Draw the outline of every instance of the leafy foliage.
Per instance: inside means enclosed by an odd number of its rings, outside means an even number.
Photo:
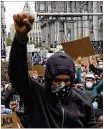
[[[9,79],[7,70],[8,68],[8,62],[1,62],[1,81],[5,81],[5,82],[9,83]]]
[[[7,38],[7,46],[11,46],[12,42],[13,41],[9,38]]]

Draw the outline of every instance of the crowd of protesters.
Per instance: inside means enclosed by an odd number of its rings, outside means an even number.
[[[91,56],[87,58],[84,58],[78,57],[76,61],[75,59],[76,71],[76,76],[75,83],[74,87],[83,92],[86,93],[87,96],[89,96],[92,102],[92,105],[95,112],[95,116],[98,123],[99,127],[103,127],[103,59],[100,54],[96,56]],[[25,112],[24,109],[24,104],[17,92],[12,88],[12,84],[5,81],[3,81],[1,85],[1,108],[4,109],[5,109],[3,113],[6,114],[13,113],[11,112],[16,112],[20,119],[23,126],[27,128],[29,127],[28,117]],[[43,76],[39,76],[37,71],[35,70],[31,72],[29,71],[30,76],[35,80],[41,84],[43,87],[45,83],[44,77]],[[11,110],[6,110],[6,109],[10,109]]]
[[[57,52],[47,59],[46,64],[45,70],[44,77],[39,77],[37,71],[35,71],[31,74],[28,70],[27,56],[26,51],[26,46],[28,39],[27,33],[31,30],[34,20],[35,19],[27,14],[18,14],[13,17],[14,18],[16,33],[12,44],[8,68],[8,72],[10,83],[6,84],[2,83],[1,88],[1,101],[2,107],[1,114],[9,114],[15,111],[19,118],[24,128],[54,128],[84,128],[94,128],[103,127],[103,57],[96,57],[92,56],[83,58],[79,57],[75,60],[66,54],[62,52]]]

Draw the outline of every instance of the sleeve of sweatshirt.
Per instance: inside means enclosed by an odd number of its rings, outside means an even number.
[[[90,66],[91,71],[95,73],[96,74],[101,74],[102,72],[102,70],[98,68],[94,67],[94,65],[92,63]]]
[[[82,98],[83,98],[83,102],[82,102],[84,107],[84,111],[86,118],[84,128],[98,128],[98,125],[95,117],[95,113],[92,105],[92,99],[89,97],[91,96],[89,96],[84,93],[80,91],[81,92],[79,92]]]
[[[3,106],[4,104],[6,108],[9,108],[10,97],[10,93],[6,90],[5,89],[3,96]]]
[[[95,87],[95,89],[98,91],[96,92],[101,92],[103,89],[103,78]]]
[[[95,118],[95,114],[92,106],[91,107],[86,109],[87,113],[87,117],[88,115],[87,120],[86,127],[84,128],[98,128],[98,126],[97,122]]]
[[[81,74],[81,68],[77,68],[76,71],[77,80],[76,78],[77,82],[78,83],[82,83]]]
[[[27,40],[23,42],[22,42],[18,39],[16,35],[15,35],[11,48],[9,60],[8,71],[9,78],[11,83],[12,83],[13,88],[15,88],[18,93],[21,97],[23,99],[24,99],[28,98],[32,96],[32,90],[31,86],[32,86],[31,84],[32,82],[30,77],[28,73],[27,55],[27,46],[28,38],[27,36]]]

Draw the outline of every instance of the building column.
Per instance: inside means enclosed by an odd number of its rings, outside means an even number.
[[[89,26],[90,24],[88,18],[88,16],[85,16],[85,37],[88,36],[90,36],[89,32],[90,32]]]
[[[55,25],[52,21],[51,24],[49,25],[51,25],[50,29],[51,33],[51,43],[54,47],[55,35]]]
[[[46,46],[49,47],[48,38],[48,24],[46,22],[45,31],[45,36]]]
[[[43,26],[42,29],[42,46],[45,47],[45,31]]]
[[[64,39],[66,43],[68,39],[67,34],[67,22],[64,22]]]
[[[80,17],[78,17],[78,39],[83,38],[83,35],[82,32],[83,34],[82,29],[83,29],[82,26],[82,18]]]
[[[59,39],[59,23],[58,20],[56,25],[57,27],[57,45],[59,45],[60,44]]]
[[[53,40],[52,43],[54,47],[55,45],[55,21],[53,24]]]
[[[57,20],[55,23],[55,42],[57,46],[57,35],[58,31],[57,26]]]
[[[72,20],[73,22],[71,24],[71,28],[70,39],[71,41],[74,40],[74,18],[72,16]]]
[[[50,27],[50,23],[48,21],[47,25],[48,24],[47,36],[48,40],[48,47],[50,47],[51,41],[51,34]]]
[[[59,25],[59,21],[56,21],[56,37],[57,45],[61,44],[60,43],[59,38],[60,40],[60,36],[59,29],[60,29]]]
[[[74,35],[73,36],[73,40],[77,40],[77,36],[78,38],[77,33],[77,17],[74,17],[73,20],[74,20],[73,27]],[[72,1],[72,12],[75,12],[76,10],[76,1]],[[71,35],[71,37],[72,37],[72,36]]]
[[[97,41],[99,40],[99,32],[98,34],[99,30],[99,23],[98,16],[93,16],[93,29],[94,39],[92,40]],[[93,1],[93,8],[95,8],[97,9],[94,9],[93,13],[98,13],[98,10],[99,12],[97,5],[99,4],[98,1]],[[97,8],[96,8],[96,7],[97,7]]]
[[[90,23],[88,17],[89,16],[83,16],[83,37],[90,36],[90,29],[89,26],[90,28]],[[84,7],[83,13],[88,13],[88,5],[85,4]]]
[[[78,27],[77,22],[77,18],[75,16],[74,21],[74,40],[77,40],[78,38],[77,25]]]
[[[99,40],[103,41],[103,23],[102,19],[99,19]]]

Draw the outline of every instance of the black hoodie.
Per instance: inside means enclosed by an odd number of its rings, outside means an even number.
[[[60,73],[66,73],[71,75],[72,79],[73,80],[74,80],[75,72],[75,67],[73,62],[71,58],[67,55],[63,53],[57,53],[48,59],[46,67],[45,78],[45,88],[43,87],[35,81],[31,79],[28,73],[27,56],[27,52],[26,45],[27,41],[24,43],[20,42],[16,36],[15,36],[11,49],[9,64],[8,71],[10,80],[13,86],[20,95],[24,101],[25,107],[27,111],[29,117],[30,123],[30,128],[93,128],[98,127],[95,118],[93,110],[90,99],[83,93],[73,88],[71,89],[69,94],[63,103],[59,103],[55,97],[53,97],[50,91],[50,88],[52,80],[54,76]]]

